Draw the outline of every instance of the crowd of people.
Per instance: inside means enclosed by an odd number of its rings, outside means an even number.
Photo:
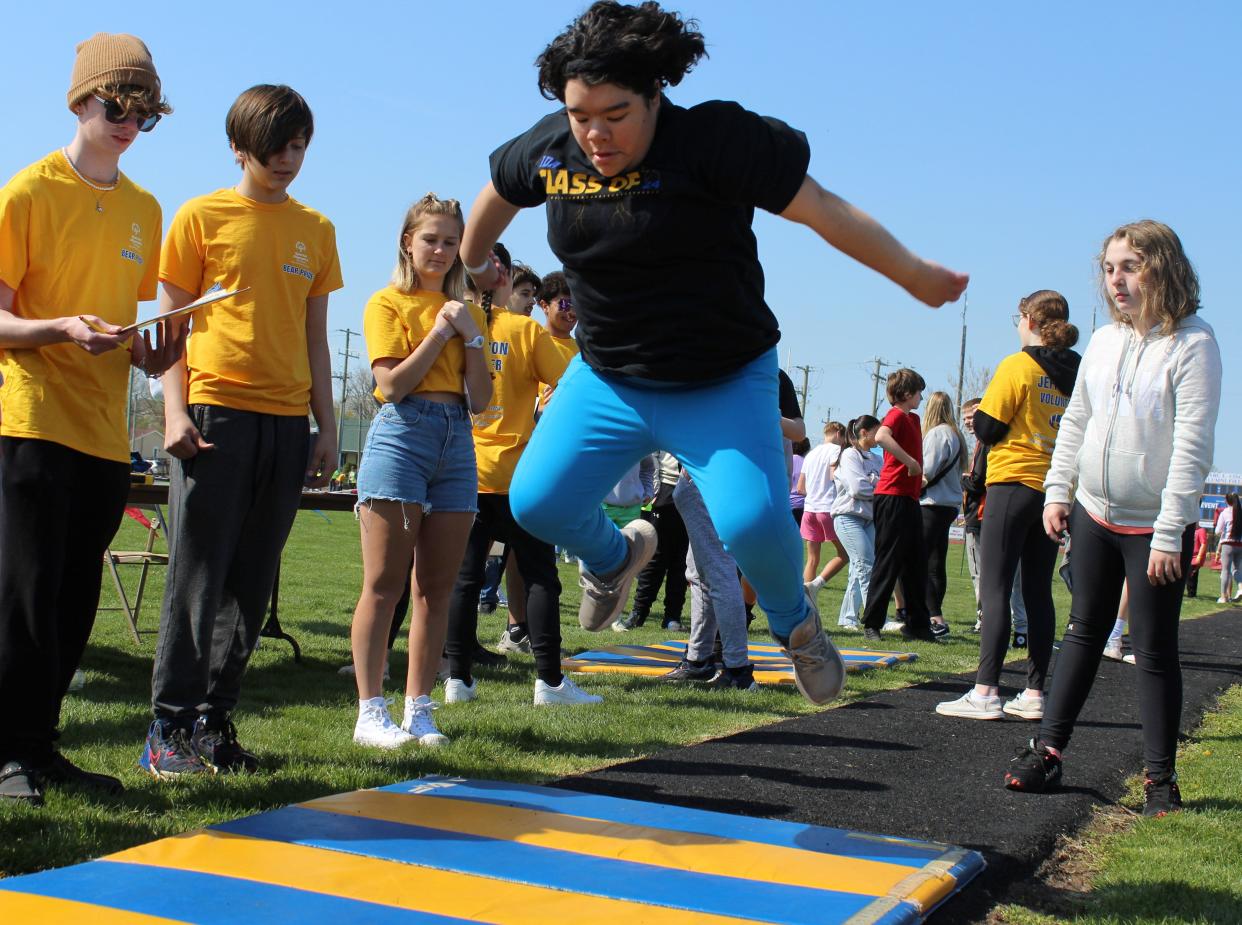
[[[182,204],[164,236],[159,203],[118,170],[123,152],[171,112],[148,48],[136,37],[100,33],[78,46],[67,103],[78,124],[72,141],[16,175],[0,192],[0,346],[5,380],[0,445],[0,702],[0,797],[38,804],[44,787],[71,783],[115,794],[119,779],[79,768],[57,748],[61,703],[94,624],[104,550],[120,519],[129,481],[124,411],[130,365],[163,379],[166,449],[175,459],[170,486],[170,556],[152,679],[152,717],[139,765],[156,779],[259,768],[231,721],[302,490],[356,480],[364,578],[351,629],[359,745],[383,748],[442,745],[430,695],[443,668],[446,703],[479,699],[477,617],[493,542],[509,557],[511,617],[501,647],[532,653],[534,706],[582,706],[602,700],[561,673],[559,548],[579,561],[580,626],[591,631],[642,626],[664,585],[664,626],[680,626],[688,590],[690,647],[669,680],[707,680],[730,690],[754,687],[746,635],[756,601],[811,703],[835,700],[845,683],[844,661],[821,625],[817,598],[826,581],[848,568],[838,628],[934,644],[945,636],[946,547],[964,490],[982,633],[978,684],[937,711],[952,717],[1039,719],[1039,732],[1010,764],[1006,785],[1033,792],[1053,785],[1126,585],[1153,812],[1178,804],[1172,751],[1180,706],[1177,621],[1219,399],[1220,359],[1211,328],[1198,318],[1198,282],[1174,232],[1155,221],[1121,226],[1098,256],[1102,294],[1112,316],[1079,358],[1065,297],[1044,289],[1021,300],[1015,320],[1021,345],[962,419],[978,440],[972,457],[947,394],[934,391],[920,420],[926,380],[910,368],[887,377],[888,412],[827,424],[822,445],[795,455],[807,435],[792,383],[777,367],[778,322],[766,303],[752,220],[756,206],[800,225],[933,307],[960,297],[969,277],[915,256],[868,215],[824,189],[808,173],[810,147],[800,131],[726,101],[679,107],[665,96],[706,53],[697,25],[659,7],[599,0],[550,42],[537,59],[541,92],[565,105],[493,152],[489,178],[467,215],[457,200],[429,193],[410,206],[398,230],[393,278],[366,302],[364,328],[377,410],[356,474],[338,465],[326,323],[329,295],[343,286],[333,224],[289,195],[314,134],[310,105],[289,86],[257,85],[239,95],[225,118],[239,181]],[[546,207],[549,245],[563,269],[542,277],[512,260],[498,239],[522,208]],[[1056,673],[1047,677],[1053,639],[1052,569],[1065,534],[1073,535],[1074,604]],[[1026,690],[1003,704],[997,686],[1019,592],[1030,664]],[[408,605],[410,654],[400,723],[383,693],[389,649]],[[192,317],[167,317],[139,337],[128,326],[158,289],[162,315],[214,293],[233,293]],[[1236,498],[1228,543],[1241,546]]]

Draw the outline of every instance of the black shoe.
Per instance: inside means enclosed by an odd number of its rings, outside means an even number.
[[[930,628],[932,633],[938,640],[948,636],[951,632],[948,624],[932,621],[930,624]]]
[[[722,667],[709,684],[710,688],[716,690],[725,690],[732,689],[749,691],[758,690],[759,686],[754,678],[754,666],[749,664],[736,668]]]
[[[150,725],[143,752],[138,763],[139,768],[158,780],[166,780],[196,774],[213,773],[214,769],[206,765],[195,752],[190,740],[192,728],[184,725],[182,721],[169,718],[156,718]]]
[[[1145,780],[1144,788],[1145,792],[1145,803],[1142,816],[1159,818],[1173,812],[1179,812],[1182,808],[1182,802],[1175,772],[1156,779],[1149,777]]]
[[[1021,748],[1011,760],[1009,768],[1005,774],[1005,786],[1012,790],[1037,793],[1052,789],[1059,783],[1062,773],[1062,763],[1060,758],[1053,754],[1041,743],[1032,738],[1028,745]]]
[[[906,623],[908,618],[908,613],[907,608],[895,608],[895,620],[898,622]]]
[[[5,800],[24,803],[33,806],[42,806],[44,801],[42,788],[39,776],[33,767],[24,762],[14,760],[6,763],[0,769],[0,800]]]
[[[478,606],[478,614],[488,615],[493,614],[497,609],[497,602],[486,601],[488,602],[481,602]]]
[[[630,629],[635,629],[643,626],[648,618],[650,612],[644,611],[640,611],[636,607],[625,620],[626,626]]]
[[[220,773],[257,771],[260,764],[259,758],[240,745],[237,739],[236,729],[228,713],[210,712],[199,716],[195,723],[190,742],[195,753],[205,766]]]
[[[470,658],[473,664],[482,667],[499,667],[507,664],[507,656],[487,649],[477,642]]]
[[[1014,632],[1012,643],[1012,648],[1017,649],[1027,649],[1027,634],[1022,632]]]
[[[879,630],[869,627],[865,627],[863,635],[864,643],[880,643],[882,640],[881,632]]]
[[[919,631],[912,630],[908,624],[903,624],[900,632],[903,639],[908,642],[917,641],[932,643],[938,643],[940,638],[930,626]]]
[[[118,778],[107,775],[90,772],[78,767],[57,750],[49,763],[37,769],[39,776],[44,784],[49,785],[76,787],[108,795],[118,795],[124,792],[124,787]]]
[[[745,604],[746,620],[746,626],[749,631],[751,625],[756,618],[756,614],[754,612],[754,604]]]
[[[701,661],[694,661],[687,659],[682,659],[676,667],[658,679],[669,682],[709,681],[716,675],[716,669],[710,660]]]

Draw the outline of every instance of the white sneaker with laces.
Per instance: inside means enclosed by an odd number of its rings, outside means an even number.
[[[1120,643],[1114,643],[1105,647],[1103,651],[1103,657],[1115,661],[1123,661],[1123,652]]]
[[[1001,719],[1004,713],[1000,696],[985,697],[977,695],[973,688],[958,699],[939,703],[936,708],[936,712],[941,715],[962,718],[982,720],[992,720]]]
[[[1043,716],[1043,697],[1035,698],[1027,697],[1027,691],[1023,691],[1003,705],[1003,713],[1029,720],[1040,720]]]
[[[405,715],[400,727],[424,746],[434,747],[447,744],[450,740],[437,729],[431,712],[438,706],[426,694],[415,698],[405,697]]]
[[[462,703],[472,701],[477,698],[477,680],[468,685],[463,680],[451,678],[444,682],[444,700],[445,704],[454,703]]]
[[[587,693],[580,688],[567,676],[563,676],[561,685],[554,687],[540,679],[536,679],[533,701],[534,705],[581,705],[602,703],[604,698]]]
[[[391,698],[376,697],[359,703],[359,713],[352,740],[359,745],[387,749],[395,749],[413,741],[413,737],[396,725],[391,719],[388,707],[393,702]]]

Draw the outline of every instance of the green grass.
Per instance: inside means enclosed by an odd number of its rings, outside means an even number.
[[[101,611],[85,661],[87,689],[65,701],[62,744],[68,755],[86,767],[118,773],[129,790],[118,800],[97,802],[68,791],[51,791],[42,810],[0,805],[0,873],[9,875],[65,865],[208,824],[323,795],[438,773],[538,782],[814,711],[791,687],[757,692],[712,692],[626,675],[588,675],[581,683],[605,697],[604,705],[587,709],[532,709],[533,663],[520,656],[507,668],[480,672],[480,700],[439,710],[436,721],[453,742],[443,749],[379,753],[356,746],[350,741],[357,703],[352,680],[336,673],[349,659],[349,625],[361,578],[357,526],[349,514],[300,513],[283,558],[280,621],[302,643],[303,664],[295,664],[285,643],[266,639],[252,660],[236,720],[241,740],[263,757],[264,770],[256,775],[156,784],[135,769],[149,719],[150,674],[163,574],[156,568],[139,623],[145,631],[141,645],[134,645],[120,611]],[[847,700],[976,668],[978,639],[967,632],[974,620],[973,598],[958,547],[952,547],[946,612],[954,631],[947,645],[913,645],[919,661],[849,678]],[[654,642],[668,637],[655,620],[625,636],[586,633],[577,626],[577,575],[562,566],[564,647],[571,652],[621,642]],[[845,578],[839,576],[819,596],[825,627],[834,628]],[[480,638],[490,645],[501,633],[504,610],[480,620]],[[127,519],[118,547],[141,548],[141,529]],[[1215,605],[1204,599],[1185,604],[1186,617],[1214,611]],[[1068,611],[1068,596],[1059,581],[1054,584],[1061,625]],[[405,644],[400,641],[393,659],[393,677],[404,676]],[[1223,859],[1239,842],[1203,841]],[[105,573],[103,608],[117,603]],[[858,645],[858,634],[833,634],[840,645]],[[121,570],[129,588],[136,580],[136,569]],[[1242,864],[1231,862],[1234,879]],[[751,637],[764,635],[758,623]]]

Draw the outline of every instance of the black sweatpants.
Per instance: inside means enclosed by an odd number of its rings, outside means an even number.
[[[923,590],[927,582],[927,559],[923,541],[922,517],[918,500],[907,496],[877,495],[874,500],[873,517],[875,528],[875,556],[863,619],[864,626],[878,631],[883,627],[895,584],[900,579],[906,592],[907,626],[914,634],[923,635],[930,633],[930,622]]]
[[[118,528],[128,492],[129,464],[91,456],[50,441],[2,436],[0,440],[0,744],[0,764],[17,759],[40,767],[51,759],[59,723],[61,703],[90,636],[98,606],[105,550]]]
[[[462,680],[470,678],[472,654],[477,640],[478,605],[486,561],[492,543],[498,540],[506,544],[527,589],[527,627],[539,679],[553,686],[561,684],[559,601],[561,589],[554,546],[536,538],[518,525],[512,516],[508,494],[479,493],[478,509],[451,597],[446,647],[451,677]]]
[[[950,528],[958,513],[958,508],[940,505],[920,505],[925,549],[927,554],[926,606],[930,615],[943,616],[943,603],[947,586],[946,564],[949,542]]]
[[[1178,645],[1179,621],[1184,579],[1161,586],[1150,585],[1147,576],[1151,536],[1118,534],[1100,525],[1076,503],[1071,513],[1069,529],[1072,537],[1071,569],[1074,588],[1071,611],[1040,727],[1039,740],[1057,749],[1065,749],[1096,675],[1107,638],[1115,622],[1123,581],[1129,588],[1129,634],[1136,661],[1135,671],[1145,764],[1149,775],[1160,776],[1173,771],[1182,702],[1182,681]],[[1181,568],[1184,577],[1193,553],[1195,524],[1190,524],[1182,537]]]
[[[1012,622],[1010,599],[1019,561],[1022,568],[1022,595],[1028,618],[1028,655],[1027,688],[1044,691],[1055,633],[1055,614],[1051,583],[1059,547],[1044,532],[1042,519],[1045,497],[1044,493],[1018,483],[999,483],[988,486],[986,509],[980,533],[980,593],[983,621],[977,684],[998,686],[1001,669],[1008,649]]]
[[[683,520],[675,505],[671,502],[652,509],[654,525],[657,533],[657,550],[637,578],[632,611],[642,620],[646,619],[659,594],[660,588],[664,584],[664,621],[681,620],[687,593],[686,560],[689,541]]]

